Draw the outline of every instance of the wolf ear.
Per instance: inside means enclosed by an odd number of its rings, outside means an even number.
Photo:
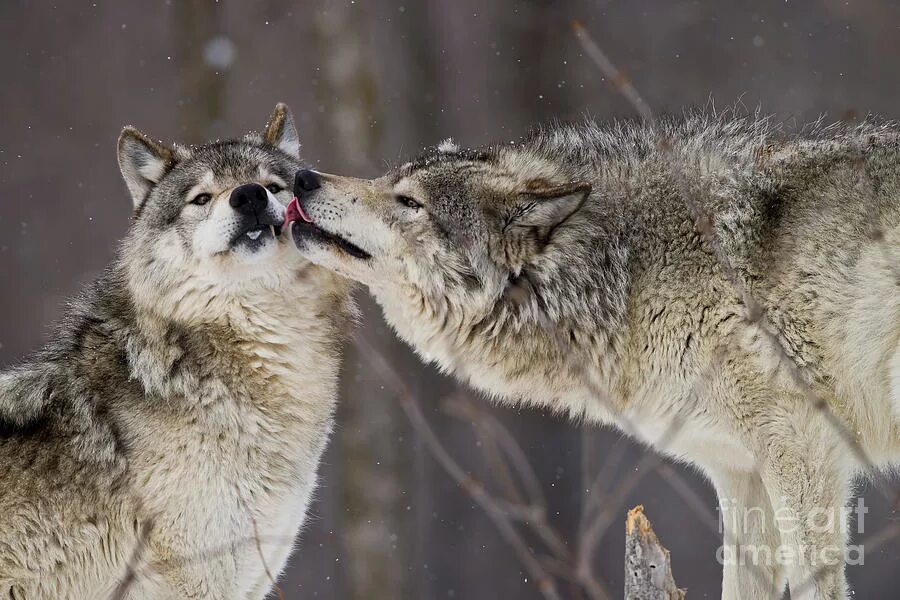
[[[298,159],[300,158],[300,142],[292,113],[285,103],[278,103],[267,124],[264,135],[264,141],[268,144],[278,148],[287,154]]]
[[[133,200],[135,210],[142,204],[151,190],[174,165],[175,161],[174,151],[154,141],[136,129],[130,126],[124,128],[119,137],[117,146],[119,167]]]
[[[554,184],[542,179],[529,181],[521,195],[526,208],[515,220],[515,225],[548,229],[554,228],[563,222],[579,209],[592,190],[591,183],[580,181],[561,184]]]

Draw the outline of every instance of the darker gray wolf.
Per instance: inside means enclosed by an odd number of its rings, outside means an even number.
[[[542,129],[523,140],[472,150],[448,141],[373,181],[305,171],[296,176],[297,206],[291,226],[296,245],[309,260],[367,285],[398,335],[429,360],[501,402],[537,406],[590,423],[613,424],[671,456],[697,466],[714,483],[723,508],[752,517],[725,520],[725,550],[755,550],[754,565],[724,559],[724,599],[774,598],[789,584],[793,598],[845,599],[844,553],[849,537],[846,517],[819,524],[823,515],[845,514],[853,479],[864,471],[900,464],[900,131],[895,125],[815,126],[789,136],[764,119],[700,114],[651,124],[585,122]]]

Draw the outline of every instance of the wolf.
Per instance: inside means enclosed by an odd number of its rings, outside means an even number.
[[[610,424],[703,471],[717,489],[724,520],[723,599],[774,598],[789,585],[793,598],[837,599],[848,595],[843,559],[849,533],[846,518],[831,527],[817,526],[824,515],[845,514],[855,476],[900,463],[900,135],[895,125],[868,122],[858,126],[811,126],[793,134],[759,117],[698,113],[647,124],[582,122],[545,127],[516,142],[465,150],[449,140],[372,181],[304,170],[295,177],[296,206],[289,207],[291,235],[308,259],[367,286],[395,331],[421,355],[500,402],[535,406],[593,424]],[[756,552],[756,564],[726,557],[743,549]]]
[[[292,176],[301,165],[298,135],[289,108],[278,104],[263,133],[196,147],[166,146],[128,126],[118,139],[118,162],[134,204],[133,221],[111,267],[72,304],[47,346],[0,377],[0,597],[18,599],[55,598],[264,598],[286,562],[315,487],[318,462],[331,430],[342,341],[353,312],[346,280],[303,259],[282,231]]]

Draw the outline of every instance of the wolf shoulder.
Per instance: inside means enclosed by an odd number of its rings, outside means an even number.
[[[115,338],[119,333],[117,311],[127,310],[125,302],[103,297],[99,290],[109,292],[116,287],[113,281],[103,278],[81,296],[70,302],[68,315],[52,330],[48,344],[18,365],[0,372],[0,453],[5,455],[7,476],[17,469],[37,469],[40,462],[46,462],[42,475],[50,476],[53,465],[63,471],[76,468],[79,461],[90,465],[90,471],[108,474],[124,470],[125,441],[117,424],[121,406],[139,401],[140,391],[138,384],[128,376],[125,357],[115,347]],[[26,456],[11,456],[28,448]],[[119,305],[115,311],[109,311],[109,304]]]

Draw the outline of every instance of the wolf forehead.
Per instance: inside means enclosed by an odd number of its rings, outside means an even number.
[[[194,147],[177,146],[173,165],[138,208],[135,217],[139,218],[149,204],[178,204],[195,187],[205,184],[211,193],[218,187],[223,188],[267,178],[280,180],[286,188],[301,164],[298,160],[273,147],[247,140],[227,140]]]
[[[496,158],[496,153],[492,148],[482,149],[461,148],[449,138],[435,146],[428,148],[415,159],[402,165],[394,170],[391,178],[393,185],[405,178],[413,176],[424,176],[440,172],[450,172],[459,169],[485,167],[494,166]]]
[[[428,188],[430,182],[443,188],[449,183],[460,186],[466,183],[477,186],[477,182],[490,182],[502,188],[509,186],[517,187],[530,180],[550,179],[572,177],[574,169],[543,147],[539,131],[516,142],[473,149],[461,147],[449,138],[426,150],[417,158],[394,169],[389,176],[390,184],[395,185],[407,178],[414,179]]]
[[[275,148],[242,140],[227,140],[190,148],[179,148],[177,161],[171,173],[173,179],[182,178],[189,179],[211,173],[217,182],[242,182],[268,175],[274,175],[286,182],[290,181],[300,162]]]

